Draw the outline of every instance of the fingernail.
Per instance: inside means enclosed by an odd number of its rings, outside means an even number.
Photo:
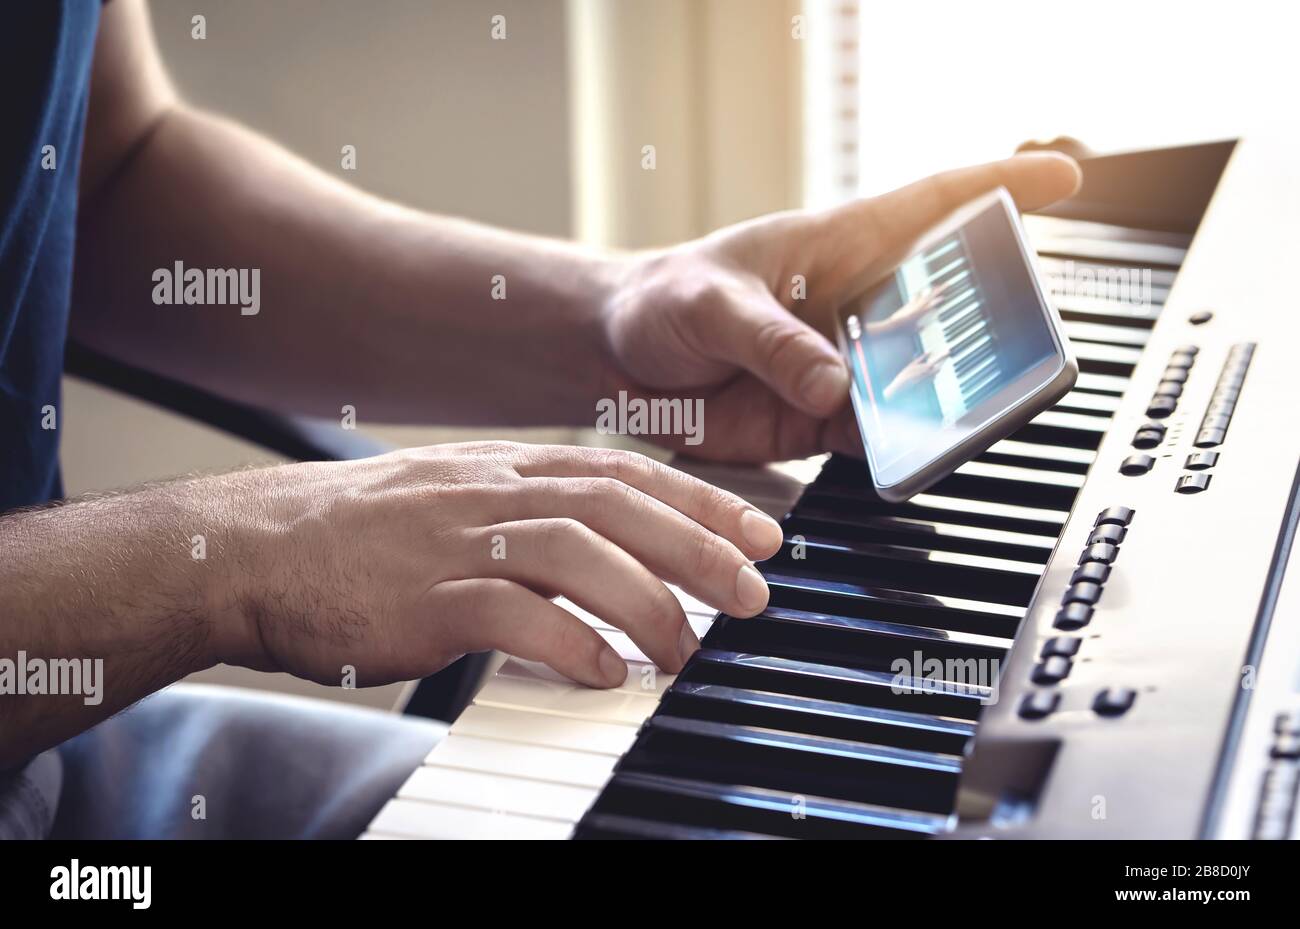
[[[699,641],[688,622],[683,624],[679,639],[679,653],[683,666],[695,652],[699,649],[700,645]]]
[[[752,549],[763,552],[773,552],[780,547],[783,539],[783,533],[778,523],[767,515],[757,510],[747,510],[742,515],[740,522],[742,534],[746,542]]]
[[[627,671],[627,665],[616,653],[609,649],[605,649],[600,653],[599,662],[600,670],[605,679],[613,686],[619,685],[626,679]]]
[[[848,388],[848,375],[843,365],[832,361],[823,361],[816,364],[803,376],[799,388],[800,394],[811,407],[820,410],[829,410],[835,406]]]
[[[762,575],[750,564],[746,564],[739,570],[737,578],[737,596],[742,606],[752,614],[760,612],[766,607],[769,597],[768,587]]]

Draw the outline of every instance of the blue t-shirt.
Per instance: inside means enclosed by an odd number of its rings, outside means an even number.
[[[62,492],[58,463],[58,439],[62,418],[60,384],[69,308],[76,227],[78,173],[92,57],[100,10],[100,0],[40,0],[6,5],[0,13],[0,512],[57,498]]]

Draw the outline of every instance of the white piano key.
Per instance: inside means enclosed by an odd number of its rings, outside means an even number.
[[[520,814],[572,823],[577,821],[589,807],[598,793],[597,789],[550,783],[527,778],[472,772],[430,765],[425,765],[414,772],[399,793],[399,799],[422,800],[489,811]]]
[[[607,781],[617,759],[607,755],[537,746],[462,735],[444,740],[430,752],[425,764],[509,776],[524,774],[531,779],[583,787],[599,788]]]
[[[555,716],[528,710],[510,709],[481,705],[474,705],[467,708],[451,727],[447,740],[464,736],[477,736],[550,747],[573,749],[619,757],[631,746],[637,731],[636,727],[621,723],[609,723]]]
[[[688,593],[676,585],[668,584],[668,588],[678,599],[688,617],[700,616],[711,620],[719,611]]]
[[[690,602],[683,602],[683,610],[696,633],[701,634],[709,628],[718,611],[705,605],[691,597]],[[617,628],[603,618],[584,609],[564,598],[560,598],[555,602],[594,629],[613,629]],[[681,594],[679,600],[688,595]]]
[[[371,826],[372,833],[385,838],[562,840],[569,836],[573,827],[567,822],[454,806],[443,803],[396,799],[389,802],[380,812]]]
[[[639,725],[653,710],[656,703],[638,695],[615,690],[596,690],[579,685],[540,680],[527,680],[498,675],[481,690],[475,700],[475,704],[510,708],[527,709],[559,715],[602,722],[620,722],[630,725]]]
[[[630,663],[627,679],[614,690],[640,695],[647,698],[658,699],[676,677],[661,671],[652,664]],[[548,666],[537,662],[530,662],[515,658],[509,658],[497,672],[502,675],[530,680],[544,680],[556,683],[573,683],[561,674]]]

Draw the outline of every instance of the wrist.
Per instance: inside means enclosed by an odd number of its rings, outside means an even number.
[[[269,559],[274,550],[267,538],[274,533],[274,518],[268,513],[269,503],[260,489],[264,468],[199,480],[187,486],[186,514],[192,531],[188,532],[192,572],[202,590],[204,616],[207,621],[207,636],[202,658],[205,668],[221,663],[267,670],[268,657],[264,653],[259,626],[265,612],[262,589],[273,565]]]

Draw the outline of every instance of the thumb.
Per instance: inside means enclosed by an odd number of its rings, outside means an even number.
[[[828,415],[843,405],[849,386],[848,371],[837,350],[826,337],[792,314],[767,293],[750,291],[744,294],[731,294],[710,313],[696,315],[695,320],[697,345],[708,354],[744,369],[767,385],[784,401],[802,412],[821,418]]]

